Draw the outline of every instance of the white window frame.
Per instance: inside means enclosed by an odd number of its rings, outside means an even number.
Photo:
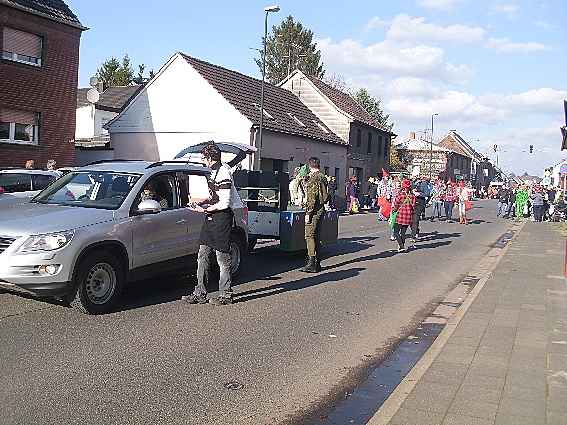
[[[4,60],[8,60],[14,62],[26,64],[31,66],[40,67],[42,66],[42,59],[40,58],[36,58],[29,56],[25,55],[21,55],[16,53],[6,51],[2,51],[2,57]],[[29,60],[25,59],[26,58],[32,58],[37,60],[37,62],[33,62]]]
[[[15,132],[16,122],[10,122],[9,137],[8,139],[0,139],[0,143],[5,143],[23,145],[30,145],[35,146],[39,145],[39,124],[34,125],[34,140],[30,141],[16,140],[15,137]]]

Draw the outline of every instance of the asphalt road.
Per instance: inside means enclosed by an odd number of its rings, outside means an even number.
[[[306,275],[296,270],[304,260],[261,245],[251,257],[236,289],[238,302],[228,307],[190,306],[179,299],[190,290],[191,282],[167,278],[128,288],[124,306],[116,313],[91,318],[65,307],[1,292],[0,298],[0,424],[276,424],[298,417],[346,390],[369,365],[385,353],[389,345],[422,316],[430,304],[449,290],[482,256],[509,224],[494,217],[494,201],[477,201],[470,226],[437,222],[421,224],[424,238],[413,251],[399,255],[389,237],[386,223],[377,223],[374,213],[340,218],[340,242],[328,251],[320,275]],[[230,390],[224,385],[233,381],[241,389]]]

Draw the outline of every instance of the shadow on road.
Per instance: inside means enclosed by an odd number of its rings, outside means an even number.
[[[273,285],[268,287],[260,288],[236,294],[235,302],[238,303],[280,294],[291,291],[300,290],[318,285],[324,283],[335,283],[340,281],[358,276],[364,269],[362,268],[353,268],[353,269],[328,272],[324,272],[314,275],[308,275],[304,278],[289,282]]]

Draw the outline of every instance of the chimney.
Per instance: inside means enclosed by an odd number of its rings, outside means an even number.
[[[411,132],[409,133],[409,137],[411,140],[415,140],[416,136],[416,133],[415,132]]]

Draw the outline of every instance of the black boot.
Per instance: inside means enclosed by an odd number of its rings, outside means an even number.
[[[315,268],[317,273],[321,272],[320,258],[316,257],[315,262]]]
[[[308,273],[317,273],[317,269],[316,265],[317,265],[316,257],[309,257],[307,264],[304,268],[301,269],[301,271]]]

